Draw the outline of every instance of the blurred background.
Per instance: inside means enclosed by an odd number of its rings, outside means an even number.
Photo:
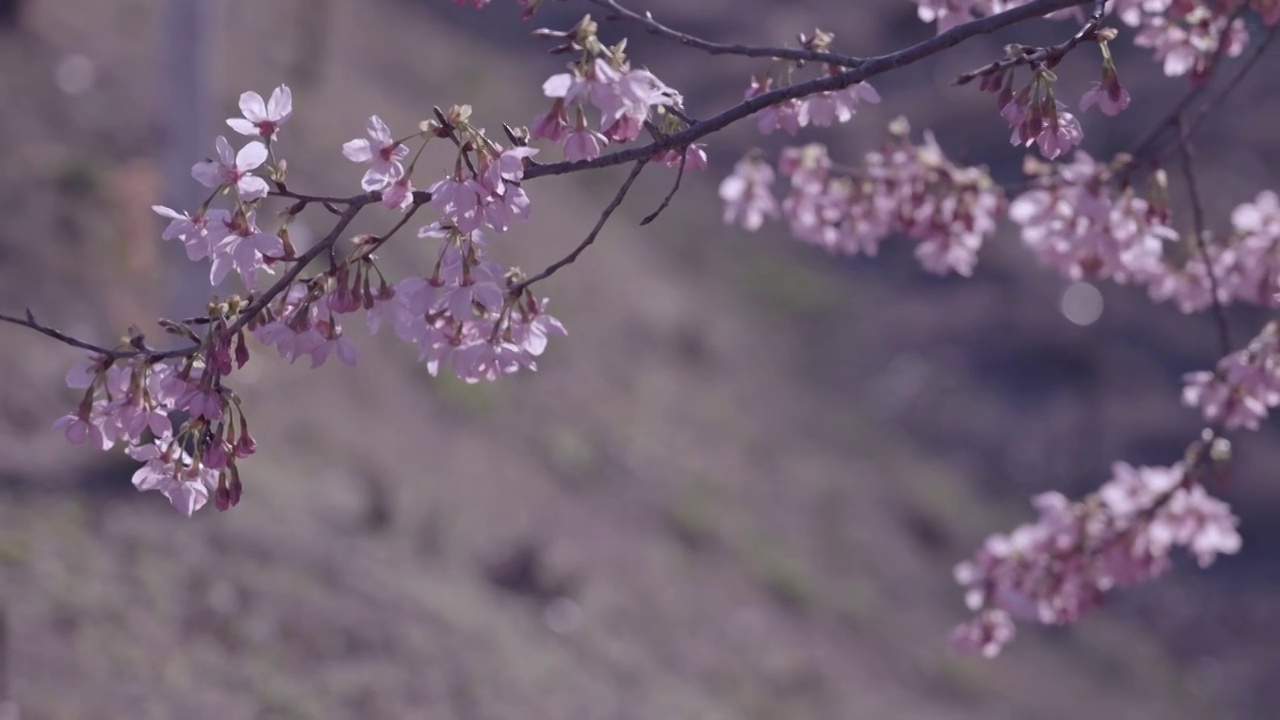
[[[1280,491],[1274,430],[1237,438],[1237,479],[1226,494],[1244,520],[1245,551],[1203,572],[1188,568],[1116,598],[1113,606],[1069,630],[1020,629],[1019,639],[995,662],[953,655],[944,635],[966,615],[950,569],[988,535],[1031,518],[1029,496],[1052,487],[1079,496],[1106,480],[1113,459],[1165,465],[1178,459],[1200,424],[1177,404],[1181,373],[1209,367],[1216,357],[1211,321],[1151,305],[1139,291],[1102,287],[1102,315],[1084,326],[1064,314],[1065,281],[1038,266],[1007,231],[985,248],[975,279],[934,278],[918,268],[906,243],[887,243],[880,259],[839,260],[789,241],[780,225],[750,236],[722,225],[715,187],[744,151],[761,142],[771,157],[787,138],[760,138],[750,122],[712,139],[712,172],[692,176],[656,224],[636,227],[669,189],[670,171],[649,171],[594,248],[542,286],[571,335],[552,344],[538,372],[479,387],[428,375],[409,348],[350,323],[361,366],[290,367],[267,351],[235,378],[262,449],[246,466],[246,501],[232,511],[180,518],[159,494],[137,494],[128,459],[68,445],[49,425],[79,400],[62,379],[78,353],[18,327],[0,328],[0,688],[28,718],[838,719],[849,718],[1275,718],[1280,664]],[[0,306],[108,345],[133,322],[154,335],[155,317],[190,315],[208,298],[207,270],[161,242],[152,203],[191,208],[200,198],[189,165],[208,155],[240,92],[291,85],[296,110],[282,137],[294,188],[328,195],[356,192],[361,172],[338,151],[375,112],[402,133],[439,106],[470,102],[482,126],[525,125],[542,108],[541,81],[564,67],[507,0],[479,12],[444,0],[25,0],[0,33]],[[851,164],[883,141],[888,120],[905,113],[917,133],[932,127],[952,159],[989,163],[998,180],[1017,182],[1022,159],[988,95],[948,85],[956,74],[996,58],[1003,43],[1057,41],[1073,28],[1043,23],[967,44],[873,83],[885,100],[840,128],[809,134]],[[839,52],[878,55],[932,35],[907,1],[636,0],[667,23],[712,39],[782,45],[816,26],[834,32]],[[1231,208],[1278,180],[1280,97],[1274,50],[1204,131],[1198,158],[1213,225],[1224,229]],[[535,216],[497,244],[498,261],[538,269],[580,241],[626,169],[530,182]],[[690,114],[704,118],[737,101],[761,61],[707,57],[609,23],[601,33],[684,94]],[[1101,157],[1123,149],[1181,96],[1186,81],[1164,79],[1122,31],[1118,66],[1136,101],[1117,121],[1086,114],[1086,149]],[[1059,70],[1070,104],[1098,74],[1098,58],[1086,47]],[[392,271],[421,272],[428,249],[408,233],[384,254]],[[588,6],[548,1],[536,24],[567,29]],[[1263,315],[1232,313],[1236,342],[1252,337]],[[369,211],[353,229],[378,233],[394,217]]]

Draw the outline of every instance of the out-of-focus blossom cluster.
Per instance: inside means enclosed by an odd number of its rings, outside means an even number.
[[[993,657],[1014,637],[1013,618],[1055,625],[1071,623],[1101,604],[1109,590],[1157,577],[1171,566],[1171,550],[1183,547],[1205,568],[1220,554],[1233,554],[1241,548],[1238,521],[1227,504],[1209,494],[1199,479],[1205,473],[1193,469],[1190,462],[1164,467],[1134,467],[1120,461],[1113,466],[1111,479],[1093,494],[1076,503],[1055,492],[1042,493],[1032,501],[1039,515],[1035,522],[1020,525],[1011,532],[991,535],[972,559],[955,567],[956,581],[965,588],[965,603],[977,616],[953,630],[951,638],[957,648]],[[1198,467],[1211,461],[1207,457],[1191,461]]]
[[[1115,188],[1131,159],[1123,156],[1114,164],[1099,163],[1083,151],[1076,151],[1071,161],[1048,165],[1030,160],[1025,164],[1034,186],[1011,201],[1009,218],[1020,227],[1021,239],[1042,263],[1073,279],[1108,280],[1147,287],[1152,300],[1173,302],[1185,313],[1202,311],[1213,305],[1215,286],[1219,304],[1238,302],[1274,307],[1280,287],[1280,198],[1272,191],[1262,191],[1253,201],[1238,205],[1230,215],[1234,232],[1227,237],[1184,237],[1171,226],[1167,185],[1162,172],[1154,174],[1150,193],[1144,197],[1131,187]]]
[[[1214,371],[1200,371],[1189,373],[1184,377],[1183,401],[1187,406],[1199,408],[1208,422],[1219,424],[1225,429],[1243,429],[1256,430],[1268,415],[1270,409],[1280,405],[1280,333],[1275,322],[1271,322],[1243,349],[1232,353],[1221,359]]]
[[[1146,284],[1158,281],[1166,275],[1163,256],[1166,243],[1178,241],[1179,235],[1169,224],[1167,208],[1139,196],[1130,188],[1118,191],[1113,187],[1114,169],[1109,165],[1097,162],[1085,152],[1077,151],[1071,161],[1048,165],[1029,158],[1025,168],[1038,184],[1010,202],[1009,217],[1020,229],[1023,242],[1041,262],[1074,280],[1109,279],[1122,284]]]
[[[1213,287],[1217,286],[1217,300],[1224,305],[1237,302],[1278,308],[1277,295],[1280,290],[1280,199],[1274,191],[1264,190],[1252,201],[1236,206],[1231,215],[1233,234],[1220,239],[1208,235],[1183,253],[1183,263],[1171,262],[1168,271],[1151,286],[1152,298],[1158,300],[1172,300],[1185,312],[1201,311],[1211,306],[1214,298]]]
[[[916,241],[916,256],[927,270],[941,274],[953,272],[967,276],[973,272],[983,240],[994,233],[1004,203],[1002,194],[984,168],[957,166],[947,159],[932,134],[926,131],[922,144],[912,143],[906,119],[899,118],[890,125],[890,141],[880,150],[867,154],[860,168],[842,168],[833,163],[825,146],[817,143],[783,150],[776,172],[790,179],[791,190],[779,206],[770,189],[775,174],[771,166],[754,155],[744,159],[720,186],[727,222],[737,222],[750,231],[760,227],[764,219],[785,216],[795,237],[834,253],[875,255],[884,239],[896,233]]]
[[[1250,38],[1241,14],[1248,8],[1256,12],[1268,27],[1280,22],[1280,3],[1275,0],[1109,0],[1105,13],[1118,17],[1123,24],[1135,29],[1134,44],[1151,49],[1157,62],[1161,63],[1165,74],[1170,77],[1188,75],[1196,78],[1206,70],[1225,34],[1227,43],[1224,52],[1227,57],[1239,56]],[[998,13],[1025,4],[1030,0],[916,0],[918,17],[924,22],[937,22],[937,31],[941,33],[978,17]],[[1053,19],[1083,21],[1087,11],[1083,6],[1057,12],[1047,16]]]

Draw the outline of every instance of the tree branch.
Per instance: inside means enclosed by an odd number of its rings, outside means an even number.
[[[826,63],[830,65],[851,68],[860,66],[865,60],[856,57],[827,52],[804,49],[750,46],[738,44],[724,44],[705,40],[671,28],[656,21],[648,11],[641,14],[626,8],[615,0],[584,0],[587,2],[610,10],[613,14],[605,19],[622,19],[641,25],[651,34],[660,36],[713,55],[729,54],[757,58],[769,58]]]
[[[99,354],[109,356],[117,352],[69,336],[53,328],[41,324],[36,321],[32,313],[28,308],[25,318],[20,318],[0,313],[0,321],[28,328],[71,346]]]
[[[961,74],[952,85],[964,85],[978,78],[991,75],[1017,65],[1032,65],[1043,64],[1051,68],[1077,46],[1096,37],[1101,24],[1107,0],[1093,0],[1094,6],[1084,25],[1072,36],[1065,41],[1056,45],[1037,48],[1018,45],[1018,53],[992,62],[980,68]]]
[[[1060,10],[1090,3],[1096,0],[1033,0],[1027,4],[957,26],[934,37],[890,54],[866,59],[856,67],[842,72],[770,91],[747,100],[713,117],[698,123],[683,131],[665,137],[643,146],[618,151],[589,160],[553,163],[531,167],[523,174],[526,179],[608,167],[649,158],[668,148],[685,146],[766,108],[788,100],[822,92],[842,89],[893,70],[908,66],[959,44],[975,36],[992,33],[1007,27]]]
[[[572,263],[593,243],[614,211],[618,208],[643,168],[648,163],[648,158],[642,158],[636,162],[630,173],[617,192],[612,200],[601,214],[594,227],[582,242],[568,255],[552,264],[538,274],[509,286],[508,293],[514,296],[519,296],[528,286],[547,278],[563,267]]]

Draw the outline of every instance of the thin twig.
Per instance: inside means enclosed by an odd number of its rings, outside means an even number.
[[[549,277],[561,268],[574,262],[595,240],[614,211],[619,207],[643,168],[648,163],[648,157],[638,160],[610,203],[605,208],[593,228],[583,241],[568,255],[550,265],[540,273],[509,286],[508,293],[517,297],[529,286]]]
[[[403,228],[422,206],[430,202],[433,196],[428,192],[422,191],[415,191],[413,195],[413,201],[411,206],[391,229],[376,239],[368,248],[365,257],[369,257],[391,238],[396,233]]]
[[[626,8],[615,0],[585,0],[590,3],[613,11],[614,17],[637,23],[645,27],[649,33],[673,40],[683,45],[715,55],[729,54],[749,57],[818,62],[840,67],[853,68],[860,66],[865,60],[855,57],[815,50],[772,47],[760,47],[737,44],[724,44],[705,40],[671,28],[656,21],[649,12],[641,14]]]
[[[311,203],[320,203],[328,205],[348,205],[359,200],[363,196],[344,197],[322,196],[297,193],[288,189],[284,182],[273,181],[274,189],[268,192],[269,196],[274,196],[297,200],[304,206]]]
[[[36,321],[32,313],[28,308],[25,318],[20,318],[0,313],[0,321],[29,328],[68,345],[103,355],[111,355],[114,351],[69,336],[53,328],[41,324]]]
[[[1093,0],[1094,6],[1084,25],[1073,35],[1065,41],[1056,45],[1036,48],[1030,47],[1021,47],[1018,53],[992,62],[980,68],[962,74],[953,81],[953,85],[964,85],[980,77],[988,76],[1018,65],[1042,65],[1052,67],[1079,45],[1096,37],[1101,24],[1107,0]]]
[[[1219,284],[1216,271],[1208,251],[1206,235],[1206,225],[1202,198],[1192,162],[1192,151],[1188,136],[1182,132],[1178,144],[1182,160],[1183,175],[1188,191],[1195,235],[1195,244],[1205,265],[1211,293],[1213,313],[1223,356],[1230,354],[1234,347],[1231,341],[1226,315],[1219,297]]]
[[[658,207],[640,222],[641,227],[647,225],[654,221],[669,205],[675,195],[678,191],[686,168],[688,149],[686,149],[681,154],[676,176],[673,185]]]
[[[996,32],[1004,28],[1060,10],[1089,3],[1095,0],[1033,0],[1027,4],[954,27],[929,39],[895,52],[866,59],[855,68],[767,92],[744,101],[713,117],[698,123],[683,131],[669,135],[646,145],[618,151],[589,160],[545,164],[529,168],[524,174],[525,179],[603,168],[650,158],[668,148],[685,146],[773,105],[825,91],[839,90],[880,75],[915,63],[977,36]]]

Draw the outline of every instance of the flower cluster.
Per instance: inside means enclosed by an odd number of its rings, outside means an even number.
[[[862,102],[876,104],[880,102],[880,94],[867,82],[859,82],[842,89],[822,92],[801,98],[792,98],[766,107],[757,114],[757,129],[767,136],[780,128],[794,136],[801,128],[811,125],[817,127],[828,127],[838,123],[848,122],[856,113],[857,106]],[[773,89],[774,75],[767,75],[762,79],[753,77],[742,99],[749,100],[760,96]],[[842,69],[829,65],[827,71],[830,76],[836,74]]]
[[[604,46],[596,35],[598,26],[587,16],[570,31],[545,33],[566,39],[566,46],[581,54],[581,58],[569,64],[568,71],[551,76],[543,85],[544,95],[553,101],[550,110],[536,118],[530,126],[530,138],[546,139],[561,145],[567,161],[591,160],[599,156],[603,146],[633,142],[653,119],[656,112],[661,112],[660,128],[663,132],[679,129],[681,123],[679,111],[683,103],[683,97],[646,69],[632,67],[622,50],[623,44],[610,48]],[[598,119],[597,131],[588,120],[589,109],[594,109]],[[669,108],[676,110],[675,114],[664,111]]]
[[[759,229],[764,219],[785,214],[794,237],[836,253],[875,255],[883,239],[897,233],[916,241],[916,255],[926,270],[941,274],[953,272],[966,276],[972,274],[982,242],[995,231],[998,216],[1003,209],[1003,196],[984,168],[956,166],[947,159],[932,134],[926,131],[922,145],[911,142],[906,119],[899,118],[890,125],[890,141],[881,150],[867,154],[861,168],[840,168],[832,162],[824,145],[812,144],[783,150],[777,171],[791,180],[791,191],[779,207],[769,187],[775,178],[772,167],[753,155],[743,160],[720,186],[727,222],[739,222],[748,230]]]
[[[255,453],[257,447],[235,394],[222,384],[223,377],[249,360],[243,333],[230,333],[225,315],[237,312],[236,300],[219,307],[212,308],[204,340],[210,351],[202,361],[152,363],[139,356],[124,362],[94,355],[72,368],[67,377],[68,386],[86,390],[78,409],[57,420],[53,427],[63,430],[68,440],[77,444],[87,442],[106,451],[121,443],[129,456],[146,464],[134,474],[133,483],[140,490],[158,490],[187,517],[206,504],[211,494],[222,511],[238,503],[242,490],[237,461]],[[185,414],[185,418],[175,430],[172,414]]]
[[[1075,280],[1094,280],[1107,279],[1123,284],[1148,284],[1164,278],[1166,271],[1163,261],[1165,244],[1179,240],[1179,234],[1170,226],[1166,208],[1136,195],[1131,187],[1117,192],[1112,186],[1116,168],[1096,161],[1084,151],[1077,151],[1070,162],[1047,165],[1028,160],[1027,169],[1038,185],[1020,195],[1009,204],[1009,218],[1020,227],[1022,240],[1040,262]]]
[[[290,90],[282,85],[266,100],[251,91],[240,96],[241,117],[226,121],[235,132],[255,138],[237,151],[224,136],[216,139],[217,157],[195,164],[191,174],[214,191],[192,214],[156,205],[155,211],[170,221],[162,238],[182,241],[191,260],[209,260],[211,284],[218,285],[234,270],[253,295],[211,301],[206,317],[162,324],[166,331],[191,343],[185,350],[161,351],[148,347],[140,334],[130,338],[127,349],[98,352],[68,376],[70,386],[87,390],[79,407],[56,422],[70,441],[109,448],[122,443],[130,456],[145,463],[133,479],[139,490],[158,490],[188,516],[213,497],[219,510],[238,504],[243,490],[237,462],[257,449],[238,399],[225,381],[251,359],[247,334],[291,362],[306,356],[314,369],[333,357],[355,366],[357,350],[344,333],[343,319],[362,311],[374,333],[386,321],[400,338],[415,345],[432,375],[444,366],[469,383],[535,368],[550,336],[566,334],[563,327],[529,289],[519,271],[504,272],[487,257],[487,236],[503,233],[516,221],[529,217],[531,203],[521,184],[527,163],[538,151],[520,143],[504,148],[471,123],[468,105],[441,111],[407,137],[396,137],[377,115],[368,118],[367,137],[348,141],[341,149],[348,160],[366,166],[361,182],[364,194],[344,199],[316,198],[288,191],[276,144],[293,111]],[[420,228],[417,237],[438,243],[432,273],[391,283],[379,267],[376,251],[422,207],[434,209],[438,218]],[[340,218],[330,236],[300,255],[290,240],[289,226],[309,203],[323,204]],[[458,148],[452,171],[420,192],[411,182],[421,150],[432,139],[449,139]],[[337,244],[343,231],[359,209],[376,203],[401,213],[399,222],[385,236],[357,235],[342,253]],[[272,195],[292,200],[279,228],[270,233],[259,226],[264,204]],[[301,272],[323,250],[328,250],[328,269],[308,277]],[[277,271],[287,266],[283,277],[264,291],[256,287],[260,275]],[[214,200],[226,196],[228,207],[213,207]],[[175,428],[174,413],[185,416]]]
[[[1113,466],[1111,479],[1092,495],[1076,503],[1055,492],[1042,493],[1032,501],[1039,514],[1036,521],[1018,526],[1011,533],[991,535],[972,559],[955,567],[956,581],[965,588],[965,604],[978,615],[952,632],[952,640],[957,648],[993,656],[1014,636],[1013,617],[1057,625],[1070,623],[1099,606],[1109,590],[1156,577],[1171,567],[1170,551],[1185,547],[1204,568],[1220,554],[1233,554],[1241,548],[1238,521],[1227,504],[1207,493],[1193,468],[1212,461],[1199,455],[1207,451],[1201,446],[1189,461],[1166,467],[1134,467],[1120,461]]]
[[[1163,173],[1154,174],[1151,192],[1144,198],[1131,187],[1114,187],[1125,177],[1131,159],[1122,156],[1113,164],[1099,163],[1084,151],[1077,151],[1070,161],[1049,165],[1029,160],[1025,166],[1035,185],[1014,199],[1009,208],[1009,218],[1020,227],[1021,239],[1040,262],[1075,280],[1111,280],[1118,283],[1145,286],[1154,301],[1173,301],[1184,313],[1203,311],[1216,301],[1223,305],[1238,302],[1274,307],[1280,287],[1280,198],[1272,191],[1262,191],[1254,201],[1237,205],[1232,214],[1233,234],[1218,241],[1209,236],[1184,238],[1171,224],[1167,187]]]
[[[1165,75],[1172,77],[1188,75],[1195,79],[1203,74],[1212,61],[1220,44],[1225,40],[1224,54],[1228,57],[1239,56],[1250,38],[1240,13],[1247,7],[1258,13],[1265,25],[1272,26],[1280,22],[1280,3],[1275,0],[1113,0],[1106,5],[1106,13],[1118,17],[1122,23],[1136,30],[1134,45],[1152,50],[1156,61],[1161,63]],[[916,0],[918,18],[925,23],[937,22],[937,31],[941,33],[983,15],[991,15],[1024,4],[1029,0]],[[1083,20],[1084,10],[1078,7],[1051,14],[1050,19]]]
[[[1256,431],[1271,409],[1280,405],[1280,330],[1275,322],[1271,322],[1243,349],[1230,354],[1220,360],[1215,371],[1200,371],[1187,374],[1184,378],[1183,403],[1200,410],[1208,422],[1221,425],[1226,430],[1242,428]]]

